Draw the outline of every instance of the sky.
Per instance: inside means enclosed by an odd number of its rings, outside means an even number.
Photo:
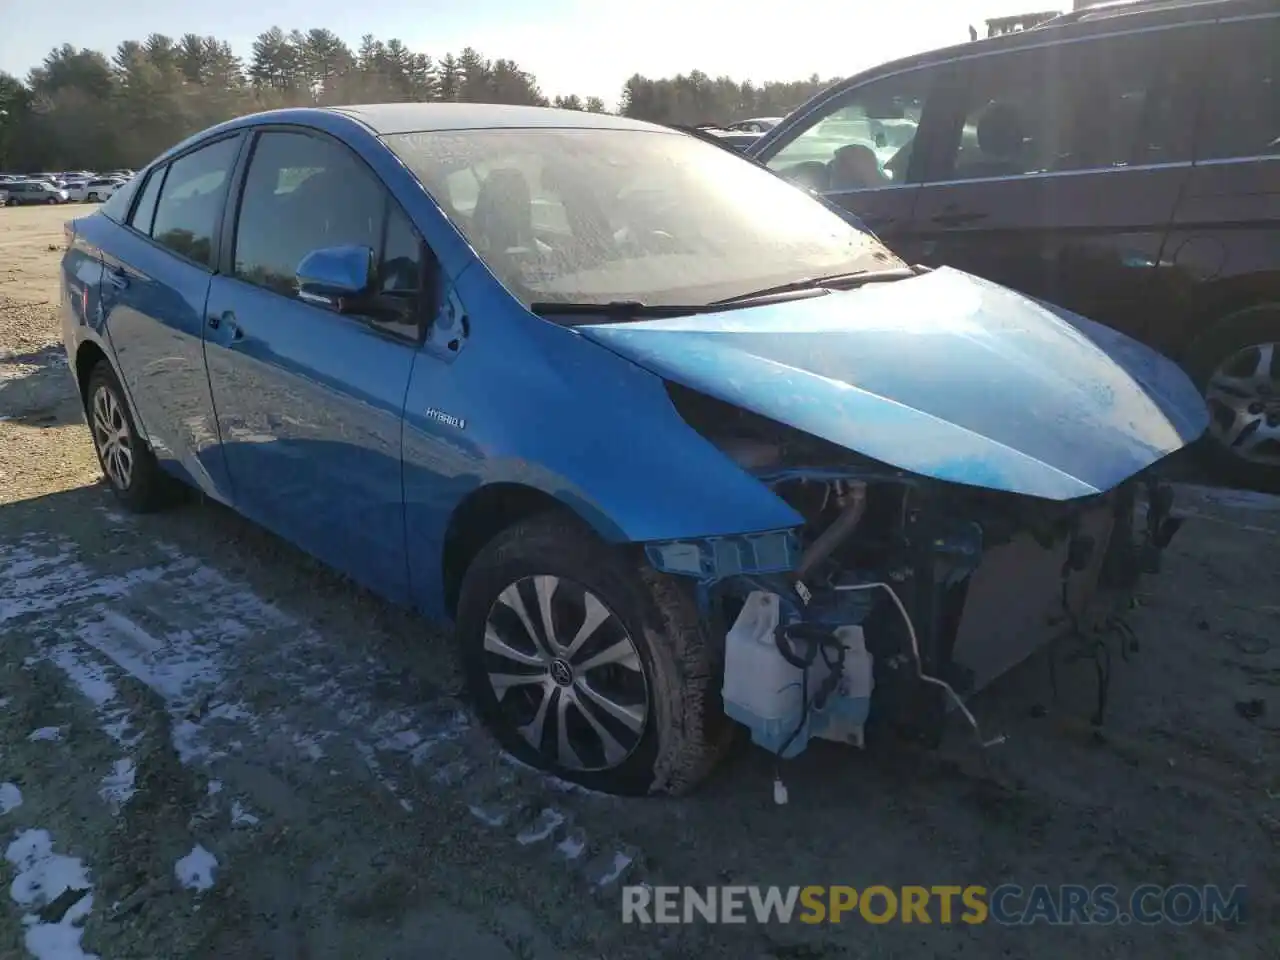
[[[177,37],[188,31],[229,41],[236,53],[247,59],[256,35],[276,24],[285,30],[324,27],[334,31],[354,48],[366,32],[384,40],[399,37],[412,50],[437,57],[472,45],[488,58],[511,58],[536,76],[545,95],[597,96],[614,106],[624,81],[635,72],[656,78],[697,69],[753,82],[843,76],[897,57],[967,40],[970,23],[985,35],[984,19],[1044,8],[1070,9],[1070,0],[788,0],[510,0],[375,0],[371,3],[343,0],[215,0],[122,0],[104,7],[100,0],[60,0],[54,13],[36,15],[28,0],[0,0],[0,69],[22,78],[54,47],[65,43],[111,53],[119,42],[157,32]]]

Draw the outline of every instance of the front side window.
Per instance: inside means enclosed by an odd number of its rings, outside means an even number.
[[[378,319],[408,334],[417,328],[417,298],[422,287],[423,245],[404,212],[394,203],[380,180],[350,150],[327,138],[300,133],[272,131],[261,134],[255,146],[243,188],[236,228],[234,266],[236,277],[292,298],[297,294],[296,271],[302,259],[315,250],[348,245],[368,248],[375,254],[377,292],[391,299]]]
[[[767,166],[781,176],[822,192],[839,192],[897,185],[904,183],[930,84],[930,73],[917,70],[868,83],[850,91],[826,109],[767,162]]]
[[[190,260],[206,266],[212,265],[213,239],[221,214],[229,176],[237,154],[239,140],[233,137],[210,144],[171,162],[157,202],[151,232],[153,239]]]
[[[501,282],[526,305],[536,302],[604,304],[614,301],[635,301],[655,305],[701,304],[807,278],[898,265],[898,261],[872,236],[856,229],[822,203],[741,157],[687,135],[639,130],[539,130],[515,129],[405,134],[385,137],[387,144],[415,174]]]
[[[1280,155],[1280,17],[1266,20],[1223,24],[1216,28],[1219,33],[1205,88],[1207,92],[1199,136],[1198,159],[1249,158]]]

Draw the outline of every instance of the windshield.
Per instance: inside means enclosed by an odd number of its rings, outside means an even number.
[[[392,135],[384,140],[417,176],[504,285],[527,306],[535,301],[590,304],[631,301],[652,305],[704,304],[811,277],[902,265],[875,237],[860,231],[812,197],[748,161],[689,136],[636,130],[576,129],[493,129]]]

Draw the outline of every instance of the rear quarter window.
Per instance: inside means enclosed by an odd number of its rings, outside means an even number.
[[[135,179],[120,186],[99,209],[99,212],[118,223],[124,223],[136,192],[139,179]]]

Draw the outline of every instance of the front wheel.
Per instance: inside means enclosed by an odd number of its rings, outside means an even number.
[[[1222,477],[1251,486],[1280,487],[1280,304],[1265,304],[1235,313],[1220,322],[1193,345],[1190,355],[1193,375],[1202,390],[1210,413],[1210,424],[1203,447],[1207,457]]]
[[[164,505],[174,483],[160,468],[153,454],[139,435],[118,380],[107,362],[99,361],[90,374],[86,409],[94,445],[106,479],[116,497],[130,510],[140,513],[150,512]]]
[[[502,532],[482,550],[465,575],[458,607],[457,628],[466,679],[480,714],[505,749],[519,760],[595,790],[627,795],[686,792],[708,774],[732,740],[732,724],[723,716],[719,693],[721,663],[706,635],[689,591],[680,582],[652,571],[640,557],[602,542],[573,515],[557,512],[532,517]]]

